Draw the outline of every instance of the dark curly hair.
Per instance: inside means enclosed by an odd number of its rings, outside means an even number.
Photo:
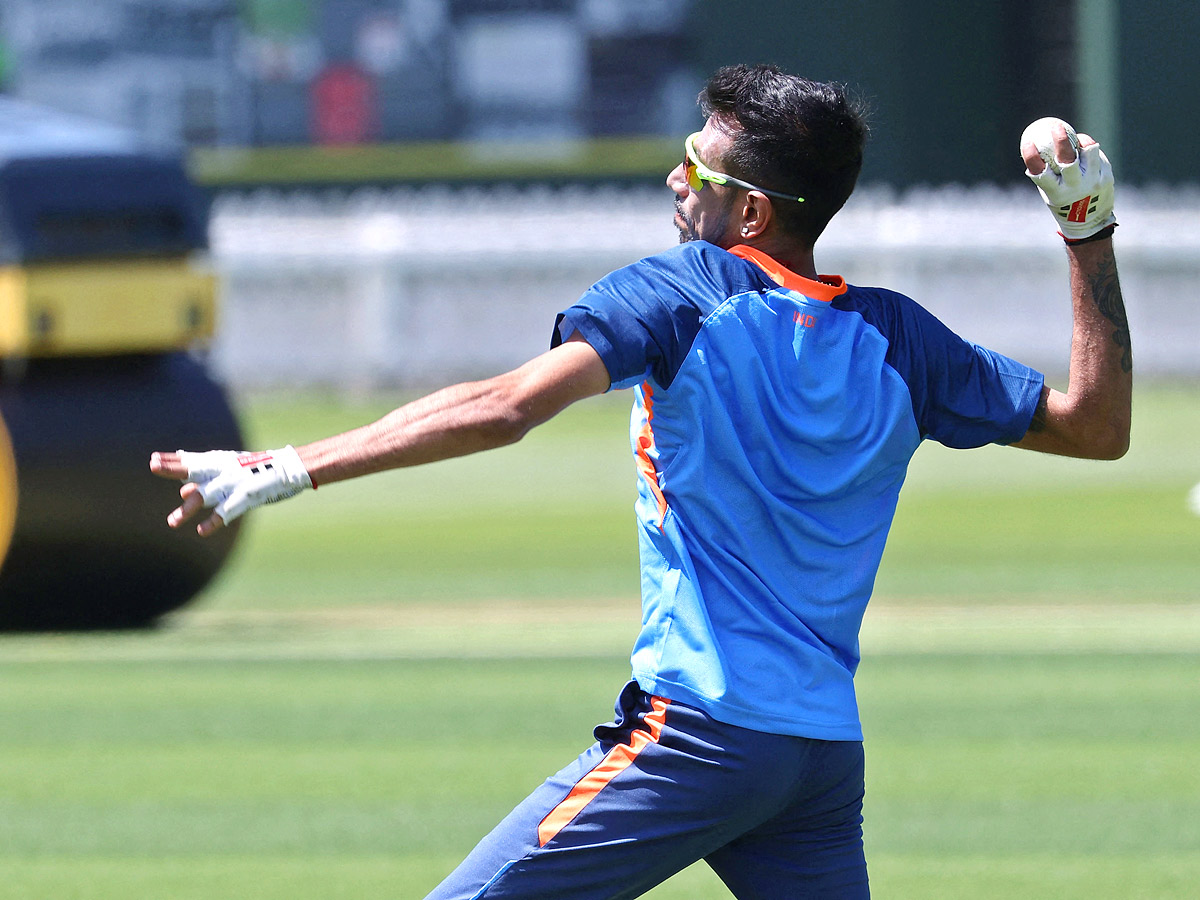
[[[713,75],[698,98],[704,116],[715,116],[734,138],[732,148],[719,163],[731,175],[779,191],[805,197],[804,204],[773,200],[773,207],[782,228],[811,247],[836,212],[841,209],[852,192],[861,169],[868,129],[865,106],[841,84],[817,82],[784,73],[774,65],[736,65],[723,67]],[[717,169],[717,160],[708,163]]]

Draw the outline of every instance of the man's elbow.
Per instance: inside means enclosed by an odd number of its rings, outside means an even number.
[[[1097,460],[1118,460],[1126,454],[1130,445],[1132,410],[1129,402],[1073,403],[1062,397],[1057,407],[1051,404],[1047,431],[1057,433],[1068,455]]]
[[[1130,444],[1129,430],[1116,433],[1103,443],[1100,454],[1096,458],[1106,460],[1117,460],[1125,456],[1128,451]]]
[[[1079,455],[1098,460],[1118,460],[1127,454],[1130,444],[1130,429],[1127,423],[1122,425],[1111,425],[1102,429],[1095,430],[1088,434],[1082,445],[1083,451]]]
[[[478,423],[477,429],[486,445],[496,447],[506,446],[517,443],[532,429],[535,424],[520,407],[514,405],[497,408],[489,416]]]
[[[513,379],[502,376],[491,381],[486,403],[486,413],[479,418],[478,429],[488,443],[496,447],[514,444],[518,442],[541,421],[534,406],[522,393],[519,386]]]

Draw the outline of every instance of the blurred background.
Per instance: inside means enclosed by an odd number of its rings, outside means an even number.
[[[698,0],[6,0],[0,24],[3,88],[14,96],[131,127],[149,140],[211,149],[461,140],[558,141],[577,138],[676,136],[695,122],[694,97],[707,73],[730,61],[769,61],[817,79],[848,82],[874,103],[876,144],[864,178],[900,186],[940,181],[1013,181],[1011,143],[1026,123],[1049,109],[1102,135],[1115,156],[1139,161],[1122,173],[1125,184],[1194,180],[1186,124],[1196,120],[1200,102],[1192,89],[1200,72],[1189,38],[1199,13],[1187,0],[1076,0],[1048,5],[1033,16],[1019,3],[865,0],[832,4]],[[268,179],[246,160],[225,160],[226,172]],[[354,170],[331,167],[327,181]]]
[[[146,474],[152,449],[296,445],[368,422],[425,389],[513,367],[546,347],[555,315],[609,270],[676,243],[666,176],[701,120],[694,101],[708,73],[728,62],[772,62],[801,75],[846,83],[871,105],[872,136],[859,189],[816,246],[820,270],[909,293],[964,336],[1038,366],[1062,389],[1071,332],[1065,257],[1048,213],[1022,173],[1017,138],[1032,119],[1057,114],[1102,140],[1117,174],[1117,249],[1137,368],[1132,448],[1122,461],[1099,464],[991,448],[962,453],[927,443],[914,457],[863,631],[860,695],[868,748],[867,845],[878,896],[1193,900],[1200,877],[1200,352],[1200,184],[1194,162],[1200,139],[1200,5],[1191,0],[1079,0],[1035,6],[1010,0],[742,0],[0,0],[0,839],[0,900],[422,896],[533,786],[580,751],[625,677],[637,622],[638,578],[624,391],[577,405],[512,448],[333,486],[248,516],[214,543],[164,527],[178,488]],[[729,893],[700,865],[653,891],[654,900],[718,900]]]
[[[859,193],[819,247],[818,263],[859,283],[884,283],[917,297],[962,332],[1050,370],[1063,369],[1068,310],[1057,299],[1062,283],[1060,260],[1032,191],[1023,183],[1016,143],[1023,126],[1041,115],[1059,115],[1101,138],[1119,176],[1122,261],[1143,373],[1195,375],[1200,363],[1191,343],[1200,315],[1189,297],[1200,243],[1193,150],[1200,130],[1200,61],[1188,37],[1200,23],[1200,8],[1185,0],[1075,0],[1028,11],[1022,3],[864,1],[833,4],[697,0],[6,0],[0,13],[0,84],[8,96],[128,129],[149,147],[179,148],[211,203],[211,264],[219,275],[222,311],[211,364],[235,386],[318,384],[353,388],[437,383],[514,364],[543,347],[553,313],[610,268],[674,242],[664,177],[680,155],[681,137],[700,125],[694,99],[708,73],[726,62],[766,60],[811,77],[848,83],[871,106],[873,133]],[[463,288],[488,280],[487,296]]]

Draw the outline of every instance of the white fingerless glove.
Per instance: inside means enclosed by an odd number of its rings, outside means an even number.
[[[179,451],[178,456],[188,471],[186,480],[197,484],[205,508],[212,508],[227,525],[249,510],[259,506],[284,500],[315,486],[293,446],[289,445],[281,449],[255,453],[216,450],[203,452]]]
[[[1060,233],[1069,243],[1096,236],[1105,229],[1116,224],[1114,212],[1115,186],[1112,170],[1108,160],[1098,144],[1091,144],[1081,150],[1076,142],[1077,159],[1071,163],[1049,162],[1043,172],[1036,175],[1026,170],[1026,175],[1033,181],[1060,227]]]

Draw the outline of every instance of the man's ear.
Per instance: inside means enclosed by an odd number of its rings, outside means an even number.
[[[773,208],[770,199],[760,192],[752,190],[747,192],[742,205],[739,235],[744,241],[764,236],[773,221]]]

